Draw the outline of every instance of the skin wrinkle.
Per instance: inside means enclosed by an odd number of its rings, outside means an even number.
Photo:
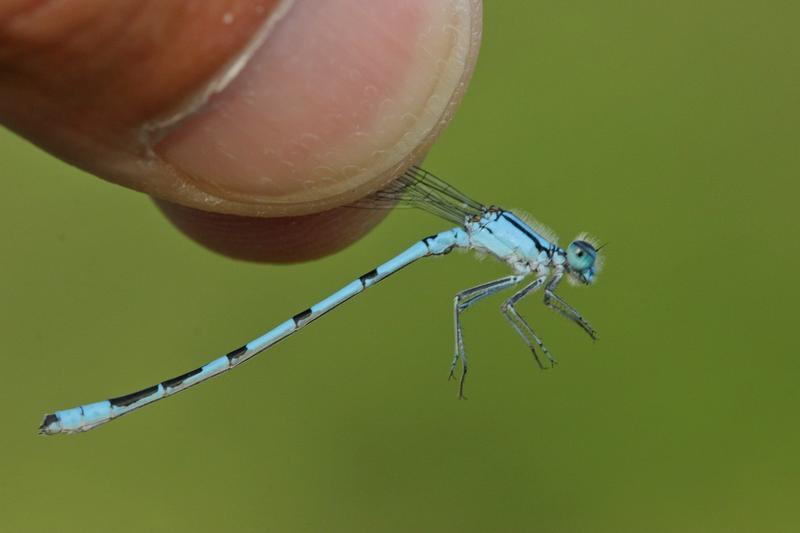
[[[24,16],[40,8],[44,3],[54,1],[52,0],[18,0],[14,2],[7,0],[0,4],[0,26],[5,20],[9,20],[13,17],[17,17]]]

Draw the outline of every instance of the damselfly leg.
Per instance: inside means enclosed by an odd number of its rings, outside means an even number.
[[[506,318],[512,326],[523,339],[529,347],[539,367],[543,369],[547,368],[540,359],[536,350],[535,345],[539,347],[550,363],[551,367],[558,363],[527,322],[515,309],[515,305],[523,298],[540,287],[547,278],[544,276],[538,278],[515,294],[501,305],[501,310]]]
[[[597,340],[597,333],[587,321],[582,317],[580,313],[554,292],[562,277],[561,275],[555,275],[552,279],[546,286],[544,294],[544,304],[575,323],[583,329],[593,340]]]
[[[525,277],[520,275],[513,275],[479,285],[459,292],[454,299],[455,351],[450,370],[449,379],[454,378],[457,366],[461,361],[462,371],[459,380],[459,397],[464,399],[464,383],[468,368],[468,362],[464,348],[460,314],[478,301],[493,294],[519,283]]]

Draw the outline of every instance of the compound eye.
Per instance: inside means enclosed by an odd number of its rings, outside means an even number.
[[[591,268],[594,264],[596,255],[596,251],[592,245],[585,241],[574,241],[567,247],[567,261],[571,269],[577,272],[582,272]]]

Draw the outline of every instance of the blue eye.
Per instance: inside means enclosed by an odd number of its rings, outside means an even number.
[[[594,247],[586,241],[576,240],[571,243],[567,249],[567,261],[571,270],[578,272],[583,272],[589,270],[594,264],[596,256],[596,251]]]

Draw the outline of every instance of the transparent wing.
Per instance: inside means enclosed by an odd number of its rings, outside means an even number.
[[[422,209],[437,216],[458,224],[463,224],[465,218],[481,214],[486,210],[485,206],[467,196],[431,173],[415,166],[410,168],[400,177],[384,188],[358,201],[350,206],[359,208],[384,209],[398,207],[410,207]]]

